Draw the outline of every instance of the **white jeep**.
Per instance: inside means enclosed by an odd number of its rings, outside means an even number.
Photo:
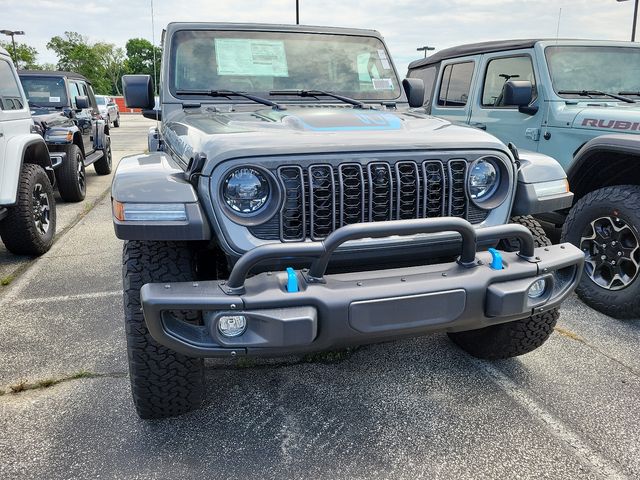
[[[7,52],[0,47],[0,236],[8,250],[17,254],[40,255],[48,251],[52,244],[55,235],[56,217],[54,193],[53,187],[55,180],[51,158],[42,136],[36,133],[27,102],[14,66]]]

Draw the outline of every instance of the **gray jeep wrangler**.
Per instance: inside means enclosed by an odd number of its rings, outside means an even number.
[[[298,26],[170,23],[165,33],[159,108],[160,124],[149,132],[149,153],[123,158],[115,173],[112,188],[114,225],[117,237],[125,240],[123,260],[124,306],[133,396],[138,413],[143,419],[176,415],[198,406],[203,398],[203,357],[233,357],[305,353],[444,331],[467,352],[482,358],[506,358],[534,350],[548,338],[558,317],[557,307],[572,290],[582,270],[584,254],[571,244],[552,245],[529,214],[570,206],[573,195],[566,190],[549,195],[546,186],[565,181],[564,170],[552,159],[539,154],[521,155],[485,132],[452,124],[410,109],[422,105],[423,87],[421,80],[400,81],[381,36],[376,31]],[[127,106],[153,110],[154,92],[149,76],[133,75],[122,79]]]

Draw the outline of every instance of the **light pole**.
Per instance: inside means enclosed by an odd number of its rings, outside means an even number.
[[[22,31],[0,30],[0,33],[4,34],[8,36],[11,36],[12,41],[13,55],[16,64],[16,68],[18,68],[18,59],[16,49],[15,39],[15,35],[23,35],[26,33],[23,31]]]
[[[633,17],[632,36],[631,41],[635,43],[636,28],[637,24],[638,10],[640,0],[634,0],[634,13]],[[624,2],[629,0],[616,0],[619,2]]]
[[[435,50],[435,47],[425,46],[417,48],[417,51],[424,51],[424,58],[428,57],[427,56],[427,52]]]
[[[299,0],[296,0],[296,25],[299,25]]]

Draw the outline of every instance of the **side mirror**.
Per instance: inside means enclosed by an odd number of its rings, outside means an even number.
[[[81,110],[90,108],[90,105],[89,100],[87,96],[78,96],[75,99],[76,110]]]
[[[125,103],[127,108],[153,109],[154,104],[153,83],[152,77],[149,75],[124,75],[122,78],[122,84]]]
[[[527,106],[531,103],[533,95],[533,87],[531,82],[527,80],[508,80],[503,87],[503,106],[516,106],[518,107]]]
[[[423,107],[425,91],[424,83],[422,79],[414,78],[405,78],[402,82],[403,87],[405,91],[408,101],[410,107],[415,108]]]

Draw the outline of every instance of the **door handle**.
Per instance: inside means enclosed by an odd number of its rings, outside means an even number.
[[[487,130],[487,128],[486,124],[477,122],[470,122],[469,125],[476,128],[483,130]]]

